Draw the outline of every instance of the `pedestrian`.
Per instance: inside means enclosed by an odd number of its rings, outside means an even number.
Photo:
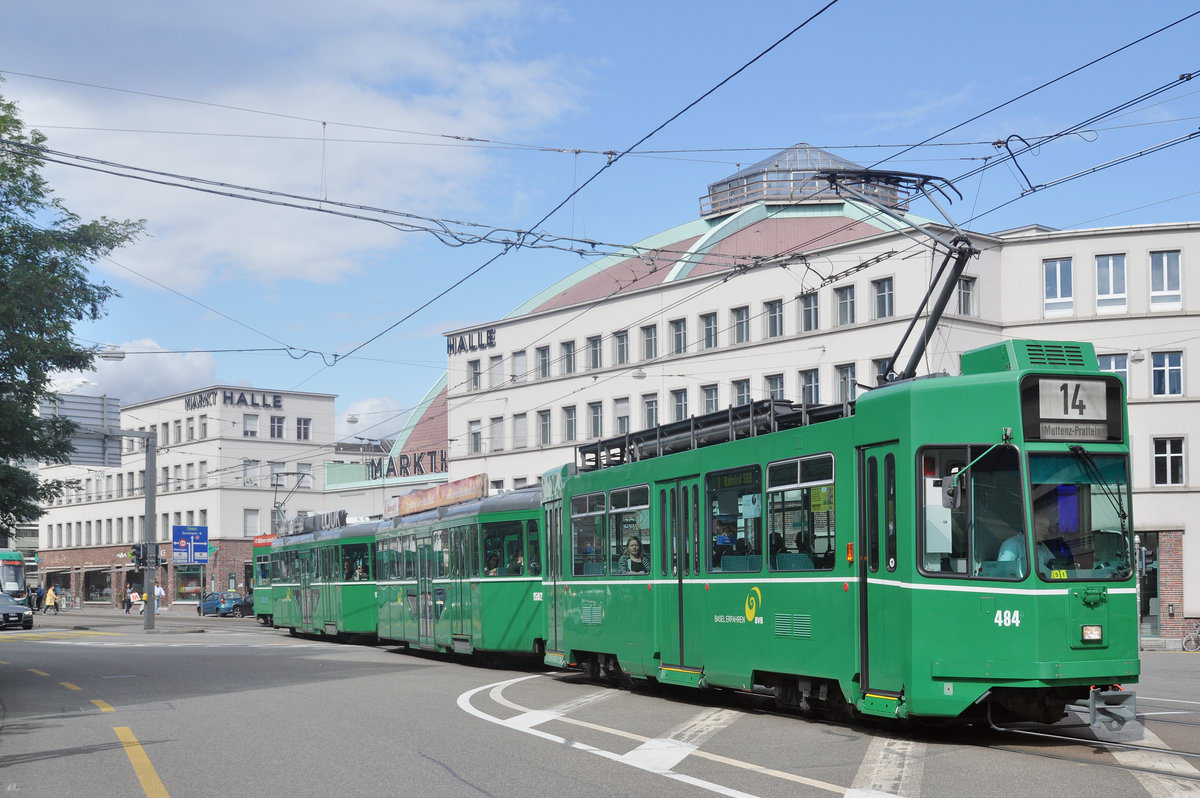
[[[57,596],[55,588],[52,584],[51,586],[45,595],[45,605],[42,610],[42,614],[46,614],[49,608],[53,607],[57,615],[59,611],[57,604]]]
[[[131,614],[131,610],[133,602],[133,597],[134,595],[132,586],[127,586],[124,599],[124,610],[125,614]]]
[[[35,596],[35,604],[34,609],[35,611],[40,609],[44,606],[45,598],[45,590],[43,585],[39,582]]]
[[[164,598],[166,594],[164,589],[160,583],[156,581],[154,592],[155,592],[155,615],[159,614],[160,610],[160,600]]]

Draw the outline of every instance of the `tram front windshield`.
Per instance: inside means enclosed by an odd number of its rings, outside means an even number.
[[[0,566],[0,587],[4,593],[16,596],[24,595],[25,590],[25,584],[23,568],[22,564],[15,562],[2,562]]]
[[[1123,456],[1091,455],[1076,447],[1079,452],[1059,454],[1032,454],[1029,459],[1036,568],[1040,577],[1047,581],[1084,579],[1095,580],[1126,580],[1131,574],[1130,539],[1132,524],[1127,514],[1130,504],[1127,459]]]

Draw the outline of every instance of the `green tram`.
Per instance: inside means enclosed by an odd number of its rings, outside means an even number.
[[[960,375],[898,380],[862,394],[854,405],[806,407],[770,400],[578,447],[582,463],[546,473],[541,484],[546,512],[546,664],[579,667],[599,676],[762,692],[789,706],[889,717],[1056,721],[1069,703],[1087,705],[1093,721],[1118,725],[1133,716],[1132,694],[1119,689],[1139,676],[1125,391],[1120,377],[1100,371],[1093,346],[1086,343],[1009,341],[963,354]]]
[[[346,525],[345,510],[295,519],[294,525],[302,531],[277,536],[271,544],[269,604],[272,626],[298,633],[344,636],[374,636],[376,632],[376,586],[371,574],[376,532],[381,522],[375,521]],[[256,616],[265,611],[256,596]]]
[[[24,556],[21,551],[14,549],[1,549],[0,554],[0,590],[18,600],[24,602],[28,602],[29,598],[28,594]]]
[[[378,587],[378,634],[381,639],[400,642],[409,647],[469,654],[543,655],[544,619],[542,608],[542,584],[541,491],[537,488],[526,488],[396,518],[378,532],[375,573]]]
[[[255,620],[259,623],[271,627],[274,609],[272,600],[271,553],[271,545],[275,539],[275,534],[257,535],[253,540],[253,588]]]

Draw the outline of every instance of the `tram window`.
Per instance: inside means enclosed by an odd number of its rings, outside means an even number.
[[[605,497],[603,493],[595,493],[571,498],[571,533],[572,571],[573,575],[603,575],[607,573],[607,566],[605,553],[604,528]]]
[[[449,534],[447,530],[441,530],[434,533],[433,538],[433,552],[434,578],[446,578],[449,574]]]
[[[529,520],[526,525],[527,529],[526,537],[527,543],[526,549],[527,551],[526,561],[529,574],[535,576],[540,575],[542,568],[541,550],[538,529],[538,525],[536,520]]]
[[[358,544],[346,545],[342,547],[342,570],[346,581],[370,581],[370,563],[369,544]]]
[[[896,570],[897,564],[897,544],[896,469],[895,456],[889,452],[884,459],[884,526],[885,548],[885,562],[887,571],[891,572]]]
[[[834,564],[833,534],[835,513],[834,508],[835,489],[832,484],[775,491],[768,494],[767,528],[768,532],[768,566],[774,571],[830,570]]]
[[[271,581],[270,559],[270,555],[255,555],[255,566],[256,583],[259,585],[270,585]]]
[[[611,549],[611,573],[616,574],[632,574],[649,573],[653,543],[650,525],[649,490],[647,486],[615,490],[610,493],[609,538]]]
[[[1085,462],[1072,454],[1040,454],[1030,456],[1030,478],[1032,493],[1035,562],[1039,576],[1048,581],[1083,579],[1126,580],[1132,574],[1130,533],[1121,518],[1129,503],[1126,461],[1121,456],[1088,455]]]
[[[709,558],[710,570],[715,572],[726,571],[756,572],[762,569],[762,469],[756,465],[707,475],[706,480],[706,511],[710,525]]]
[[[403,578],[410,580],[415,579],[417,575],[417,550],[416,537],[413,535],[406,535],[403,540]]]
[[[967,576],[990,579],[1022,579],[1030,572],[1018,452],[1013,448],[976,445],[967,447],[928,448],[920,453],[924,476],[920,485],[922,510],[919,565],[924,573],[937,576]],[[952,480],[961,498],[956,508],[943,507],[943,488],[946,480]]]
[[[865,513],[867,529],[867,535],[868,555],[867,560],[868,570],[873,573],[878,571],[879,565],[879,534],[880,530],[878,461],[876,457],[868,457],[866,467],[866,476],[867,484],[865,500],[866,504]]]
[[[330,582],[341,580],[341,573],[339,567],[338,551],[336,546],[326,546],[315,551],[315,578],[319,581]]]
[[[482,549],[485,553],[485,576],[523,575],[525,570],[523,524],[518,520],[483,523],[482,528]]]

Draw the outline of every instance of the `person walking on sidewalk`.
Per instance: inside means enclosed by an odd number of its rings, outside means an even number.
[[[45,594],[45,605],[42,610],[42,614],[46,614],[48,609],[54,608],[55,614],[59,613],[57,593],[55,587],[52,585]]]
[[[156,581],[154,590],[155,600],[155,615],[159,614],[160,610],[160,601],[165,598],[166,594],[165,591],[160,582]]]
[[[124,610],[125,614],[131,614],[131,610],[133,603],[134,592],[132,586],[127,586],[124,599]]]

